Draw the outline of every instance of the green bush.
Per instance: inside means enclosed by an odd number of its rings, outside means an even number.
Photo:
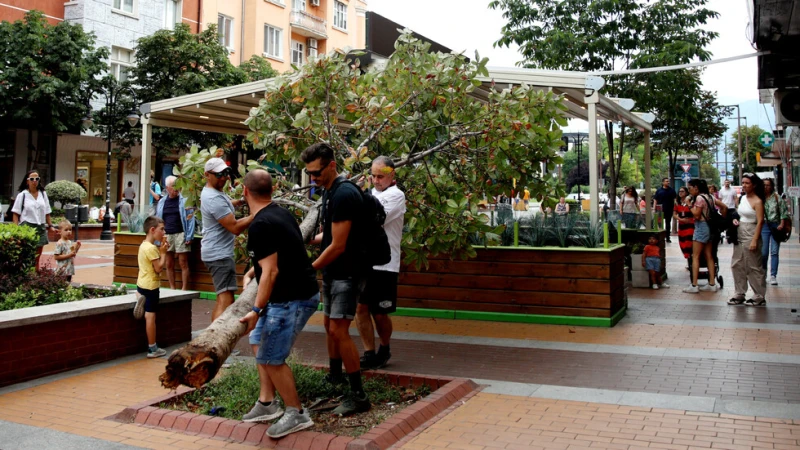
[[[27,226],[20,226],[9,223],[0,223],[0,274],[5,273],[13,274],[22,272],[34,264],[39,239],[35,229]]]
[[[47,184],[46,189],[45,189],[50,202],[60,202],[62,205],[73,202],[78,198],[83,199],[87,197],[87,194],[83,187],[74,182],[65,180],[60,180]]]

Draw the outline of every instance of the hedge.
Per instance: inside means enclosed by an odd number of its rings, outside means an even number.
[[[0,223],[0,274],[5,273],[10,274],[19,273],[34,265],[39,238],[36,230],[32,227],[16,225],[8,223]]]

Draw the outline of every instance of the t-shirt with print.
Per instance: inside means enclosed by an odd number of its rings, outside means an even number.
[[[645,258],[650,257],[660,257],[660,248],[656,245],[649,245],[649,244],[644,247],[643,255],[644,253]]]
[[[160,252],[158,247],[146,240],[140,245],[137,257],[139,269],[137,281],[137,286],[149,290],[158,289],[160,285],[160,273],[156,273],[152,261],[160,259]]]
[[[276,204],[272,203],[259,211],[256,215],[248,230],[248,240],[247,247],[255,272],[255,280],[259,282],[263,272],[258,261],[277,253],[278,273],[269,298],[269,303],[284,303],[295,300],[307,300],[319,291],[315,271],[308,256],[300,229],[295,218],[290,212]]]
[[[358,251],[360,247],[359,239],[362,207],[363,203],[361,192],[352,184],[341,178],[334,181],[331,191],[326,190],[323,197],[323,236],[320,249],[324,251],[332,242],[332,222],[352,221],[345,251],[335,260],[323,269],[323,275],[330,279],[345,279],[364,274],[367,268],[359,266]]]
[[[68,258],[70,259],[58,260],[57,263],[57,273],[70,276],[75,274],[74,263],[74,258]],[[54,252],[54,255],[65,255],[73,253],[74,249],[74,243],[70,240],[59,240],[56,244]]]
[[[234,207],[229,197],[222,192],[205,186],[201,194],[201,210],[203,227],[201,245],[201,261],[215,261],[234,257],[234,244],[235,236],[218,222],[228,215],[234,213]]]
[[[708,203],[705,198],[704,194],[699,194],[695,199],[693,207],[698,208],[701,210],[700,218],[695,220],[702,221],[706,221],[708,214],[707,208],[708,210]]]

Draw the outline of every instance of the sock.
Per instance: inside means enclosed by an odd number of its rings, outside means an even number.
[[[390,352],[390,347],[391,346],[387,345],[386,346],[380,345],[378,352],[378,355],[383,356],[387,356]]]
[[[158,348],[157,344],[153,344],[151,347],[149,344],[148,349],[151,353],[152,352],[156,351]]]
[[[329,358],[329,368],[330,366],[329,372],[332,377],[341,377],[343,372],[342,367],[342,359],[337,359]]]
[[[361,378],[361,374],[359,370],[355,372],[347,374],[352,392],[355,396],[362,397],[364,394]]]
[[[272,401],[267,402],[263,402],[259,400],[258,399],[258,403],[262,405],[263,406],[267,407],[271,405],[272,403]]]

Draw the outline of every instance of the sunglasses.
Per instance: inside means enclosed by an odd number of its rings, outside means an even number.
[[[304,169],[304,171],[307,175],[315,177],[319,177],[325,169],[326,168],[323,168],[315,171],[311,171],[307,169]]]
[[[230,171],[226,170],[224,170],[220,172],[211,172],[215,177],[220,178],[225,177],[229,177],[230,175]]]
[[[33,181],[38,182],[40,179],[40,177],[30,177],[26,180],[31,181]]]

